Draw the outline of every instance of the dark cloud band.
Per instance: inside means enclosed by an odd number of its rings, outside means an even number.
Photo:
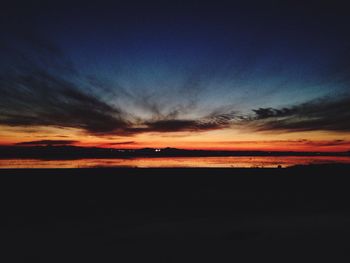
[[[71,140],[39,140],[35,141],[30,141],[22,142],[15,144],[18,146],[63,146],[72,145],[78,142],[79,141]]]
[[[329,131],[350,132],[350,96],[344,95],[345,96],[334,98],[323,98],[287,108],[278,109],[272,108],[261,108],[254,110],[255,115],[248,118],[248,123],[257,130],[264,131],[278,131],[282,130],[287,131],[313,131],[318,130]]]

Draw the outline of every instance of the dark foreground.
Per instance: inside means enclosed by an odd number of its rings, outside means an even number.
[[[244,242],[255,240],[297,240],[305,242],[324,241],[347,241],[350,236],[350,193],[349,188],[350,166],[331,166],[315,166],[284,169],[73,169],[31,170],[0,170],[1,210],[1,238],[10,249],[23,249],[29,253],[37,251],[43,253],[53,245],[59,247],[63,244],[75,250],[87,246],[114,246],[119,240],[140,239],[178,239],[185,240],[218,239]]]

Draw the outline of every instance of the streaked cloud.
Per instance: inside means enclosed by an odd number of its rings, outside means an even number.
[[[79,142],[80,141],[72,140],[39,140],[35,141],[28,141],[16,143],[15,145],[20,146],[63,146],[72,145]]]
[[[348,132],[350,131],[350,96],[346,95],[331,98],[327,97],[311,101],[290,107],[280,108],[282,109],[270,108],[261,108],[253,110],[254,114],[251,116],[246,118],[249,125],[258,131],[283,131],[287,132],[302,131],[325,131]]]

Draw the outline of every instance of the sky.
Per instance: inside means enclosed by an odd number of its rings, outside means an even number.
[[[93,2],[63,1],[52,3],[45,1],[14,1],[0,11],[0,143],[4,145],[45,145],[49,142],[56,145],[71,145],[121,148],[172,147],[191,149],[266,150],[319,151],[350,151],[350,20],[345,6],[335,1],[330,4],[322,4],[316,1],[300,4],[286,1],[230,2],[177,1],[147,2],[128,1],[124,3],[100,1]]]

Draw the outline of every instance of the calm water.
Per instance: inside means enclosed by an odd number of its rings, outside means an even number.
[[[248,157],[183,157],[161,158],[143,158],[121,159],[90,159],[68,160],[48,160],[26,159],[12,159],[0,160],[0,168],[81,168],[104,167],[135,167],[139,168],[158,167],[219,167],[223,168],[236,167],[263,167],[267,168],[280,166],[285,167],[302,164],[314,164],[337,163],[346,163],[350,164],[350,157],[309,156],[279,156],[275,157],[257,156]]]

